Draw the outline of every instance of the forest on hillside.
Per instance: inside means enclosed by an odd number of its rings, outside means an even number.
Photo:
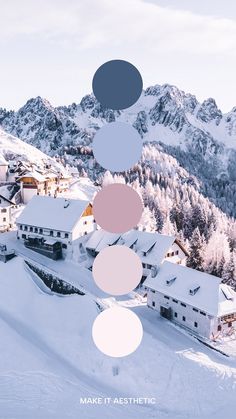
[[[90,147],[84,147],[75,153],[77,158],[77,167],[81,176],[88,176],[102,186],[115,182],[130,184],[141,195],[144,205],[144,212],[138,228],[148,231],[156,231],[160,233],[175,235],[185,246],[189,253],[187,261],[187,266],[221,277],[224,282],[236,288],[236,220],[227,215],[215,205],[214,200],[203,195],[201,182],[196,177],[189,174],[184,168],[180,166],[176,159],[163,151],[162,147],[155,143],[146,143],[143,149],[142,160],[127,172],[114,174],[103,170],[94,160]],[[63,164],[67,164],[69,155],[64,154]]]

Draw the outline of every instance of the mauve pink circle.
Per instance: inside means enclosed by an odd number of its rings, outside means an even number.
[[[124,233],[135,227],[139,223],[143,210],[143,203],[138,193],[131,187],[124,184],[114,183],[104,187],[96,194],[93,204],[93,214],[97,224],[106,231],[114,233]]]

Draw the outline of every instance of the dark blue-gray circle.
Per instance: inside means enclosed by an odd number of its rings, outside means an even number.
[[[128,62],[123,60],[112,60],[105,63],[98,68],[93,78],[92,86],[94,94],[97,99],[104,107],[116,110],[128,108],[138,100],[141,94],[143,86],[142,78],[139,72],[135,66]]]
[[[134,166],[140,159],[142,151],[142,141],[140,136],[136,130],[130,124],[119,122],[113,122],[103,126],[103,127],[98,130],[93,139],[93,151],[96,161],[104,168],[113,172],[120,172],[128,170]]]

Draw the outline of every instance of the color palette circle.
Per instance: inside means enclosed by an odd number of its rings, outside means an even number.
[[[136,253],[128,247],[121,245],[105,247],[95,258],[92,269],[93,277],[98,287],[108,294],[115,295],[123,295],[128,293],[137,287],[141,280],[143,272],[142,263],[140,259]]]
[[[93,139],[93,153],[96,160],[103,168],[115,172],[120,172],[128,170],[131,168],[140,160],[142,152],[142,141],[138,132],[129,124],[121,122],[113,122],[103,126],[103,127],[98,130]]]
[[[98,315],[93,324],[92,331],[92,336],[95,344],[100,351],[106,355],[113,357],[124,357],[134,352],[138,347],[141,342],[143,334],[143,329],[142,324],[137,315],[128,309],[116,306],[105,310]]]
[[[93,214],[97,224],[106,231],[114,233],[123,233],[135,227],[139,223],[143,210],[143,203],[138,193],[130,186],[123,184],[114,183],[106,186],[101,189],[94,198],[93,207]]]
[[[112,60],[105,63],[98,68],[93,78],[92,86],[94,94],[97,99],[105,108],[109,108],[115,110],[128,108],[138,100],[141,94],[143,86],[142,78],[136,67],[132,64],[124,60],[120,60]]]

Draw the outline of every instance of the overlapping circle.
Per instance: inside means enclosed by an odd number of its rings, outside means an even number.
[[[94,322],[92,332],[94,343],[100,351],[109,356],[116,357],[122,357],[128,355],[137,349],[142,339],[143,330],[141,322],[136,314],[129,309],[116,306],[105,310],[97,316]],[[94,95],[103,107],[118,110],[127,108],[134,104],[141,95],[143,85],[141,76],[136,67],[124,60],[112,60],[101,65],[95,73],[92,84]],[[117,296],[127,294],[137,287],[141,279],[143,270],[141,260],[135,252],[126,246],[116,244],[101,251],[95,258],[92,271],[95,282],[106,293]],[[97,194],[93,203],[93,212],[95,220],[100,227],[109,232],[122,234],[133,228],[139,223],[143,210],[143,203],[137,192],[131,186],[116,183],[103,187]],[[140,136],[133,126],[123,122],[112,122],[99,129],[93,139],[93,153],[96,160],[102,167],[113,172],[122,172],[131,169],[140,159],[142,151],[142,141]]]
[[[142,141],[138,132],[129,124],[121,122],[111,122],[98,130],[93,139],[93,153],[96,160],[103,168],[115,172],[122,172],[130,169],[140,160],[142,151]]]
[[[143,332],[142,324],[138,316],[129,309],[121,307],[113,307],[105,310],[98,315],[93,324],[92,331],[92,336],[95,344],[100,351],[109,356],[114,357],[123,357],[129,355],[135,351],[141,343]]]
[[[105,108],[109,108],[114,110],[118,110],[127,108],[134,104],[139,98],[141,94],[143,86],[142,78],[136,67],[130,63],[124,60],[112,60],[105,63],[98,68],[93,78],[92,86],[94,94],[97,99]]]
[[[141,218],[143,210],[143,203],[138,193],[131,187],[124,184],[115,183],[106,186],[101,189],[94,198],[93,207],[93,214],[97,224],[106,231],[114,233],[123,233],[135,227],[139,222]]]
[[[104,248],[95,259],[92,270],[93,277],[98,287],[108,294],[117,295],[122,295],[127,294],[137,287],[141,280],[143,271],[141,260],[134,251],[127,247],[122,245],[117,245]]]

